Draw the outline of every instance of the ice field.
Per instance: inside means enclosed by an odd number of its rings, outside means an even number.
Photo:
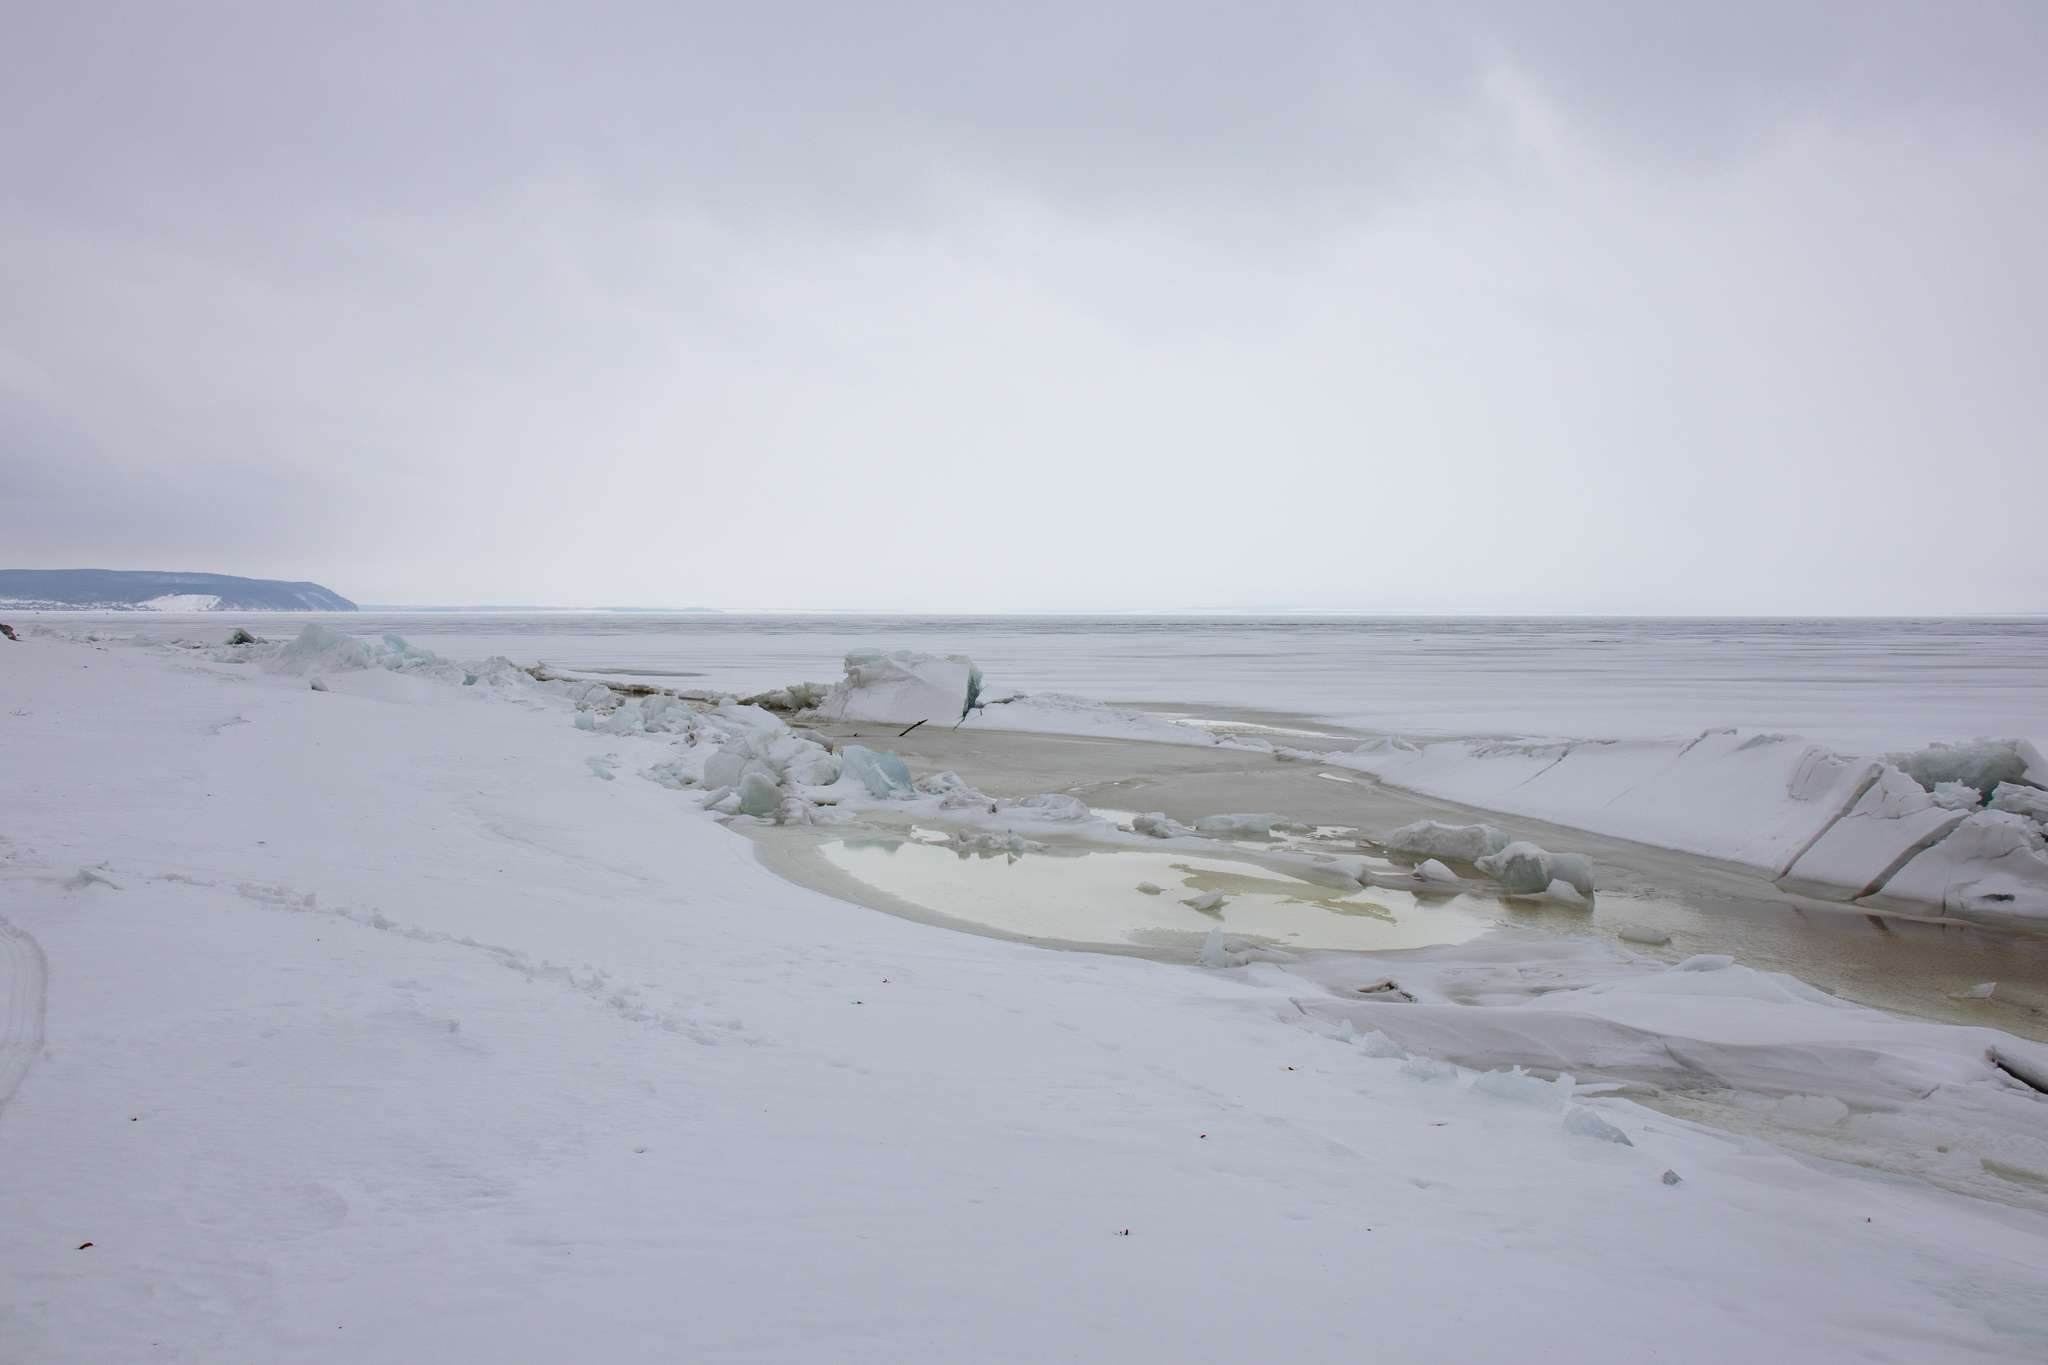
[[[1432,887],[1387,857],[1338,854],[1338,832],[1240,813],[1236,829],[1089,804],[1034,776],[1012,793],[898,763],[850,694],[832,726],[805,729],[759,707],[594,694],[487,658],[707,690],[836,681],[848,640],[779,626],[469,618],[384,643],[370,614],[324,621],[365,638],[222,648],[228,619],[31,620],[0,652],[11,773],[0,810],[0,1229],[0,1340],[21,1360],[552,1361],[614,1355],[745,1361],[1238,1359],[1318,1353],[1457,1361],[2035,1360],[2048,1343],[2048,1047],[1994,1027],[1898,1017],[1712,952],[1642,950],[1576,929],[1564,902],[1515,929],[1469,860]],[[1156,647],[1100,629],[892,632],[886,643],[974,655],[991,692],[1050,690],[1128,700],[1334,717],[1409,734],[1579,736],[1597,714],[1645,742],[1718,724],[1773,727],[1866,753],[1987,735],[2041,736],[2034,635],[1999,622],[1857,628],[1834,651],[1751,622],[1746,653],[1652,623],[1617,668],[1694,659],[1633,712],[1608,710],[1562,675],[1522,696],[1510,684],[1594,647],[1573,624],[1481,666],[1398,646],[1379,626],[1306,661],[1228,650],[1302,635],[1241,629],[1208,672],[1193,669],[1194,630],[1162,626]],[[823,894],[770,871],[767,836],[838,840],[843,871],[877,878],[875,831],[901,839],[897,893],[976,895],[983,869],[1075,868],[1172,933],[1151,956],[1031,946],[1033,920],[975,934]],[[1225,727],[1162,746],[1155,716],[1073,742],[1173,752],[1333,793],[1437,746],[1356,755],[1359,767],[1284,761],[1274,740]],[[1346,921],[1363,910],[1372,930],[1439,917],[1438,948],[1383,936],[1377,952],[1288,951],[1278,945],[1307,912]],[[1360,685],[1317,708],[1260,681],[1289,671],[1355,680],[1374,650],[1428,712],[1375,701]],[[1826,691],[1910,637],[1932,641],[1823,728]],[[1011,755],[1050,738],[970,725],[948,742]],[[1796,752],[1728,745],[1737,777]],[[294,623],[251,617],[259,635],[290,642]]]
[[[347,629],[372,637],[390,630],[450,657],[537,659],[576,671],[623,670],[620,676],[668,677],[682,685],[748,690],[799,680],[834,681],[844,652],[873,644],[973,657],[991,677],[1026,692],[1068,692],[1104,701],[1221,706],[1294,715],[1369,733],[1593,739],[1683,738],[1713,725],[1788,732],[1856,752],[1881,752],[1986,735],[2048,736],[2048,633],[2038,618],[1797,620],[1232,617],[904,617],[622,613],[387,613],[349,615]],[[218,615],[127,618],[66,613],[36,619],[117,623],[120,630],[220,627]],[[271,633],[288,636],[313,615],[263,614]]]

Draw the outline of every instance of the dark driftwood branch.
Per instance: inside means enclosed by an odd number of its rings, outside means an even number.
[[[913,730],[926,723],[925,719],[921,719],[905,729],[905,730],[899,733],[899,738],[905,736]]]

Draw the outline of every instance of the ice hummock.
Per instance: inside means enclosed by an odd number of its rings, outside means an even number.
[[[1564,1132],[1626,1146],[1634,1146],[1633,1142],[1619,1129],[1583,1105],[1573,1105],[1568,1110],[1563,1124]]]
[[[845,775],[858,781],[875,797],[881,799],[912,799],[918,794],[908,768],[894,751],[877,752],[859,744],[842,745],[839,755]]]
[[[1513,895],[1530,896],[1556,895],[1561,899],[1584,899],[1592,897],[1596,888],[1591,862],[1583,855],[1566,853],[1554,854],[1527,840],[1508,844],[1498,852],[1475,860],[1474,867],[1499,882]],[[1552,892],[1555,883],[1562,883],[1572,896]]]
[[[1560,1074],[1555,1080],[1547,1081],[1530,1073],[1521,1066],[1513,1066],[1506,1069],[1484,1072],[1475,1079],[1473,1089],[1482,1094],[1555,1112],[1562,1111],[1573,1092],[1574,1080],[1569,1074]]]
[[[1214,834],[1221,833],[1227,834],[1240,833],[1263,835],[1269,833],[1274,825],[1282,822],[1284,817],[1273,812],[1254,813],[1215,814],[1198,818],[1193,827],[1198,832]]]
[[[828,720],[908,725],[917,722],[957,724],[976,703],[982,680],[981,670],[966,656],[866,649],[849,652],[845,657],[845,676],[816,703],[817,714]]]
[[[2048,792],[2034,787],[2002,781],[1994,790],[1987,804],[1987,809],[2005,811],[2025,816],[2039,825],[2048,825]]]
[[[1458,826],[1423,819],[1395,830],[1380,841],[1383,847],[1393,851],[1421,854],[1431,858],[1446,858],[1472,863],[1505,849],[1510,843],[1508,836],[1497,828],[1484,824]]]
[[[434,652],[414,647],[395,634],[386,634],[374,642],[311,621],[302,628],[298,636],[278,649],[271,659],[271,667],[278,672],[302,675],[318,670],[345,671],[375,668],[399,669],[443,663]],[[247,647],[257,643],[250,637]]]
[[[2026,782],[2036,785],[2048,780],[2048,768],[2038,750],[2028,741],[2008,739],[1979,739],[1966,744],[1934,744],[1920,751],[1886,755],[1887,761],[1930,792],[1947,783],[1962,783],[1977,791],[1980,801],[1989,799],[2000,784]]]

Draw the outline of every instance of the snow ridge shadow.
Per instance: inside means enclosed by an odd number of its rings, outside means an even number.
[[[43,1043],[48,968],[41,948],[31,936],[0,917],[0,1107],[4,1107],[25,1076]]]

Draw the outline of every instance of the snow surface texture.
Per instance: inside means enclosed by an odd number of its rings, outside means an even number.
[[[1700,955],[1665,968],[1603,944],[1524,938],[1503,932],[1466,945],[1356,955],[1341,971],[1323,963],[1298,970],[1321,981],[1394,981],[1415,1003],[1392,1004],[1384,987],[1340,1003],[1326,995],[1300,999],[1304,1013],[1357,1034],[1387,1036],[1397,1048],[1484,1072],[1479,1085],[1529,1103],[1551,1093],[1496,1069],[1512,1066],[1600,1091],[1644,1087],[1696,1096],[1701,1110],[1789,1139],[1814,1155],[1880,1167],[2048,1211],[2048,1133],[2043,1127],[2048,1047],[1993,1030],[1918,1023],[1841,1001],[1785,974],[1753,970],[1720,955]]]
[[[11,781],[4,789],[6,1042],[18,1057],[46,979],[41,1046],[0,1114],[0,1316],[11,1359],[553,1362],[602,1357],[809,1362],[1353,1358],[1559,1362],[1888,1361],[2037,1360],[2048,1328],[2039,1275],[2048,1219],[1915,1183],[1822,1164],[1591,1093],[1557,1107],[1474,1074],[1391,1033],[1450,1007],[1451,965],[1404,959],[1398,970],[1423,1003],[1375,1006],[1307,962],[1204,969],[965,937],[837,902],[767,875],[741,838],[657,776],[773,726],[707,708],[615,733],[565,724],[578,702],[519,671],[361,645],[371,667],[326,667],[327,692],[254,658],[72,642],[36,633],[6,658]],[[1885,1021],[1808,1002],[1578,990],[1578,1007],[1528,1005],[1545,974],[1531,944],[1462,947],[1465,971],[1491,966],[1505,1008],[1458,1008],[1465,1019],[1613,1017],[1640,1032],[1639,1011],[1699,1011],[1847,1020],[1886,1047]],[[1977,1099],[2015,1095],[1935,1033],[1899,1065]],[[1867,1119],[1843,1100],[1758,1094],[1757,1102],[1844,1132]],[[1609,948],[1581,987],[1648,971]],[[1363,1031],[1297,1004],[1373,1014]]]

